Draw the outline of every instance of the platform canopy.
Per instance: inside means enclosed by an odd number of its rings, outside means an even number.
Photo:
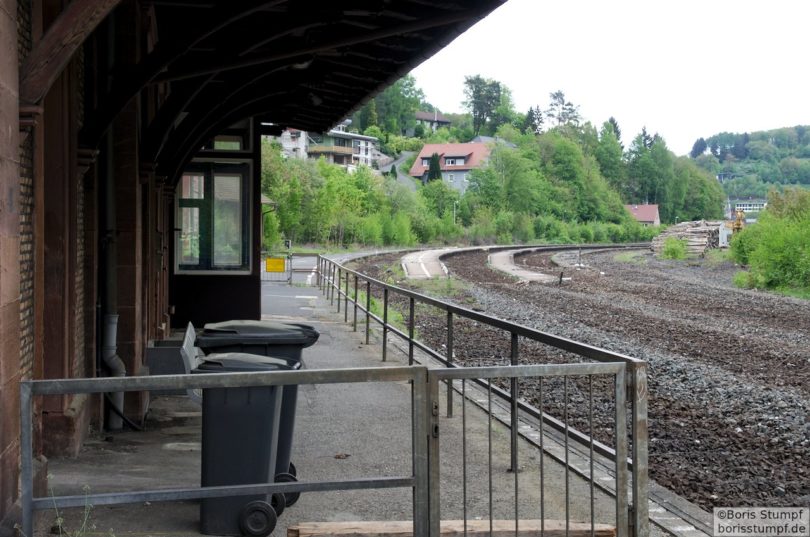
[[[274,125],[312,131],[326,131],[359,106],[443,47],[506,0],[345,0],[329,2],[294,0],[147,0],[141,4],[157,39],[132,67],[113,69],[109,90],[81,134],[87,146],[96,146],[116,114],[140,91],[151,84],[167,96],[142,139],[142,162],[152,163],[157,173],[172,180],[204,140],[236,121],[255,116]]]

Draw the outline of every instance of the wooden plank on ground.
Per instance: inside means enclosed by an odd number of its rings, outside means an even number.
[[[412,521],[358,521],[356,522],[313,522],[301,523],[288,527],[287,537],[412,537]],[[492,537],[515,537],[515,520],[494,520]],[[534,537],[540,535],[541,520],[520,520],[518,526],[518,537]],[[459,520],[441,522],[441,537],[464,537],[464,522]],[[489,535],[490,527],[490,520],[467,520],[467,537]],[[566,535],[565,521],[555,520],[546,520],[544,524],[544,537],[562,537]],[[591,523],[577,523],[571,522],[569,528],[568,537],[591,537]],[[594,530],[595,537],[615,537],[616,533],[615,527],[604,524],[596,524]]]

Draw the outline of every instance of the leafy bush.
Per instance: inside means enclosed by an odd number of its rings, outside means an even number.
[[[810,291],[810,192],[797,190],[787,190],[782,194],[772,192],[769,196],[769,204],[757,223],[744,229],[733,238],[731,252],[736,261],[749,267],[750,272],[745,276],[735,277],[735,283],[741,286],[782,290],[799,290]]]
[[[687,245],[686,241],[675,237],[667,237],[664,241],[664,243],[660,258],[667,259],[682,260],[686,258],[686,253]]]

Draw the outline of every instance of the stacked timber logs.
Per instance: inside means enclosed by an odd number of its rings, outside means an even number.
[[[660,255],[663,249],[665,240],[669,237],[673,237],[686,241],[687,249],[687,254],[703,256],[706,250],[719,247],[719,243],[720,227],[725,224],[721,221],[707,221],[702,220],[698,221],[684,222],[671,226],[652,240],[651,248],[656,255]]]

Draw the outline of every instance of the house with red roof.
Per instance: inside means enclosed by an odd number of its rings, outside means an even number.
[[[416,124],[422,124],[426,130],[429,129],[434,132],[439,128],[448,126],[452,123],[440,113],[437,111],[430,112],[420,111],[415,112]]]
[[[411,167],[409,175],[426,182],[431,158],[434,153],[438,154],[443,181],[463,194],[468,186],[470,172],[484,164],[490,155],[490,148],[487,144],[479,143],[448,143],[446,144],[425,144]]]
[[[635,204],[633,205],[625,205],[625,207],[634,217],[640,224],[647,226],[659,226],[661,222],[660,221],[659,210],[657,204]]]

